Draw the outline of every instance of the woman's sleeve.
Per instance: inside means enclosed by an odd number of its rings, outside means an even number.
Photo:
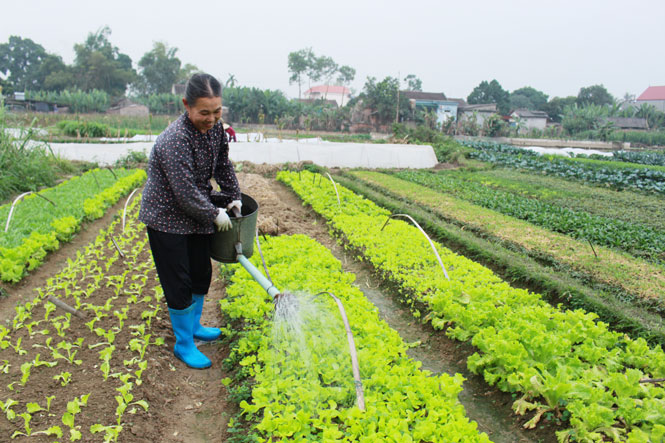
[[[225,206],[233,200],[239,200],[241,197],[240,189],[233,165],[229,157],[229,149],[228,142],[223,137],[214,173],[215,180],[220,187],[221,192],[213,192],[213,199],[217,204]]]
[[[165,155],[165,150],[160,151],[162,155],[161,162],[164,173],[177,204],[186,214],[203,224],[212,224],[217,214],[218,210],[208,199],[200,189],[196,186],[194,178],[193,158],[192,149],[188,146],[188,141],[180,138],[169,141],[178,145],[166,150],[167,155]]]

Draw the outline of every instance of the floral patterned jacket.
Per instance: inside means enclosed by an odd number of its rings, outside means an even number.
[[[150,154],[148,169],[148,176],[142,198],[139,219],[149,227],[158,231],[177,234],[207,234],[214,233],[214,220],[220,207],[224,207],[233,200],[240,199],[240,190],[233,166],[229,158],[229,147],[221,121],[204,134],[197,130],[186,112],[164,130],[157,139]],[[222,192],[213,190],[211,178],[215,179]]]

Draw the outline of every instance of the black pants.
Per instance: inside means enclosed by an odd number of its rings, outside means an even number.
[[[192,302],[192,294],[207,294],[211,283],[212,269],[210,255],[210,245],[213,234],[174,234],[157,231],[148,227],[147,230],[151,249],[156,268],[165,296],[168,307],[172,309],[182,310],[190,306]]]

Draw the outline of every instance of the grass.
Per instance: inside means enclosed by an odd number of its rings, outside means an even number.
[[[7,127],[26,127],[30,125],[48,130],[50,135],[55,136],[61,136],[62,132],[57,129],[57,125],[61,121],[71,120],[92,123],[97,123],[105,125],[124,136],[125,131],[132,131],[137,134],[159,134],[173,121],[178,118],[178,115],[171,116],[165,115],[133,116],[125,116],[113,114],[70,114],[36,113],[31,112],[27,113],[12,113],[7,115]]]
[[[7,116],[0,101],[0,203],[17,194],[28,191],[34,191],[40,188],[53,186],[61,176],[77,172],[80,168],[67,161],[56,157],[47,146],[34,143],[34,135],[29,129],[17,138],[5,132],[5,128],[12,127],[7,122]]]

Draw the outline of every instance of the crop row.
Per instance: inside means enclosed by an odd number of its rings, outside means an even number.
[[[560,441],[592,442],[607,439],[635,442],[656,442],[665,436],[665,388],[641,380],[665,377],[665,354],[659,346],[650,348],[644,339],[635,340],[613,331],[594,314],[578,310],[564,310],[545,303],[538,294],[511,287],[487,269],[436,244],[437,249],[448,270],[450,281],[442,273],[428,243],[415,228],[400,220],[390,222],[385,229],[380,229],[390,214],[385,210],[339,186],[340,204],[330,183],[317,186],[313,174],[304,171],[300,174],[283,171],[278,174],[278,179],[286,183],[317,212],[327,219],[332,229],[342,237],[346,246],[372,265],[381,276],[395,285],[404,298],[414,304],[414,315],[419,316],[424,308],[425,317],[435,328],[444,329],[450,337],[464,341],[469,340],[479,350],[466,361],[470,370],[483,376],[488,383],[518,396],[512,407],[519,414],[534,413],[526,426],[534,427],[546,412],[563,417],[564,410],[570,414],[570,428],[556,433]]]
[[[82,222],[102,217],[107,209],[145,180],[147,174],[142,170],[127,170],[121,169],[116,172],[96,169],[69,180],[55,187],[27,196],[15,206],[9,224],[8,232],[0,234],[0,278],[4,281],[19,282],[26,273],[38,267],[43,261],[48,252],[58,249],[60,242],[67,242],[79,229]],[[7,220],[11,211],[11,205],[0,206],[0,219]]]
[[[643,165],[628,163],[576,158],[566,158],[554,155],[539,155],[527,150],[508,146],[485,143],[471,142],[466,144],[477,150],[469,153],[470,157],[483,161],[513,168],[538,171],[545,174],[577,179],[585,182],[611,186],[617,189],[632,188],[661,194],[665,194],[665,167]]]
[[[612,160],[625,162],[659,166],[665,166],[665,154],[657,152],[649,152],[617,151],[613,153]]]
[[[531,224],[470,203],[404,180],[381,173],[362,171],[357,171],[350,174],[370,184],[384,188],[403,198],[409,198],[413,201],[428,208],[442,216],[474,230],[520,246],[529,254],[540,257],[550,256],[556,263],[565,264],[577,272],[581,272],[602,283],[616,287],[662,309],[665,305],[662,295],[665,291],[665,270],[661,267],[621,252],[598,246],[592,247],[588,243],[540,228]]]
[[[13,438],[45,434],[55,439],[94,441],[117,441],[129,414],[140,414],[149,408],[147,400],[136,397],[135,388],[142,384],[142,375],[149,365],[145,355],[148,348],[162,344],[164,339],[152,336],[151,323],[161,310],[160,294],[148,289],[148,272],[153,266],[146,247],[147,239],[144,229],[136,220],[138,204],[136,199],[132,204],[128,223],[122,233],[119,228],[120,218],[116,219],[107,230],[102,230],[96,239],[70,259],[58,274],[48,279],[44,287],[36,289],[38,295],[34,300],[17,306],[15,316],[8,327],[0,326],[0,434]],[[56,303],[64,303],[77,310],[77,316],[63,310]]]
[[[619,220],[645,226],[657,231],[665,231],[665,205],[662,205],[662,196],[624,190],[620,192],[613,189],[591,186],[557,177],[537,174],[527,171],[521,172],[513,169],[496,168],[481,170],[449,170],[444,173],[460,180],[469,181],[499,190],[541,201],[559,207],[567,208],[576,212],[584,212],[604,218]]]
[[[487,434],[477,432],[477,424],[468,420],[457,396],[462,389],[461,375],[435,375],[419,369],[420,364],[406,356],[407,345],[378,315],[377,310],[354,284],[355,275],[341,271],[341,264],[324,246],[303,235],[271,237],[264,245],[264,255],[275,285],[285,291],[276,308],[263,289],[238,267],[226,289],[227,297],[221,301],[221,309],[230,322],[224,332],[237,338],[227,363],[242,368],[235,376],[236,383],[224,380],[230,390],[237,389],[237,382],[249,377],[254,378],[249,398],[240,402],[245,420],[250,423],[258,441],[417,442],[423,441],[488,442]],[[343,301],[356,345],[366,410],[362,411],[356,404],[356,392],[345,331],[334,301],[326,295],[314,298],[320,291],[330,291]],[[257,254],[253,259],[254,265],[261,266]],[[234,326],[239,323],[244,327],[239,330]]]
[[[423,185],[440,192],[455,196],[486,208],[520,219],[556,232],[565,234],[577,239],[587,240],[594,244],[621,249],[633,255],[665,263],[665,233],[657,231],[648,227],[624,221],[597,216],[584,212],[576,211],[547,203],[542,201],[491,188],[479,183],[462,180],[449,174],[441,173],[436,174],[419,171],[402,171],[394,174],[402,179]]]

